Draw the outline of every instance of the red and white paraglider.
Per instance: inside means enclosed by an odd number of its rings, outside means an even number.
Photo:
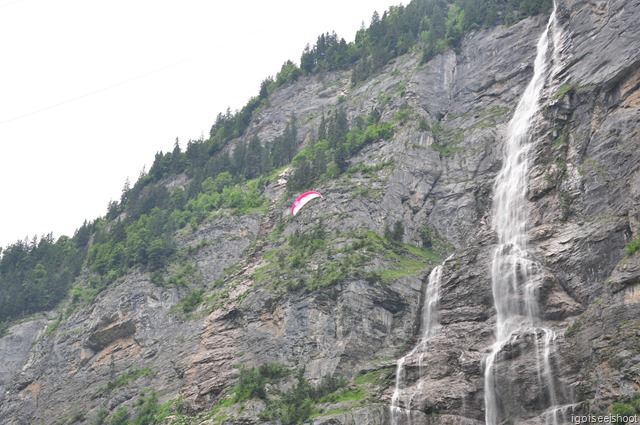
[[[323,198],[319,192],[313,191],[309,191],[299,195],[293,204],[292,204],[291,208],[291,212],[294,217],[297,214],[301,208],[305,206],[308,202],[316,198]]]

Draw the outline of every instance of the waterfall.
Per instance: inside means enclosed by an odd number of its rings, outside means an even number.
[[[485,362],[485,421],[487,425],[494,425],[504,421],[496,379],[499,372],[495,361],[502,348],[523,333],[532,334],[535,339],[536,363],[540,388],[545,388],[545,399],[552,409],[557,404],[550,358],[555,338],[554,331],[540,326],[536,294],[539,287],[538,271],[539,266],[527,251],[527,232],[528,214],[526,198],[529,163],[529,152],[532,148],[531,137],[531,128],[540,106],[540,99],[549,68],[548,49],[550,32],[554,32],[552,42],[555,48],[551,55],[558,69],[560,36],[556,19],[555,1],[554,8],[546,27],[537,44],[537,52],[534,64],[534,74],[517,106],[514,115],[508,125],[502,168],[497,177],[494,187],[492,226],[498,238],[498,245],[494,252],[491,270],[491,280],[496,314],[496,340]],[[551,418],[546,419],[547,423],[558,424],[554,413]]]
[[[406,408],[400,407],[400,402],[403,395],[406,384],[406,370],[405,365],[407,360],[418,352],[420,352],[418,360],[420,376],[422,373],[422,368],[424,349],[428,341],[436,335],[438,326],[437,313],[437,307],[439,299],[439,292],[444,262],[432,270],[429,276],[424,298],[422,309],[422,318],[421,323],[422,335],[419,342],[408,354],[401,358],[397,361],[395,388],[392,396],[390,409],[392,425],[398,425],[398,420],[405,415],[410,423],[410,414],[411,398],[406,404]],[[417,392],[421,392],[421,383],[419,383]]]

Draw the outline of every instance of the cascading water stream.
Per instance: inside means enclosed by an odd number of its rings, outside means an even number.
[[[536,294],[540,280],[536,278],[538,266],[527,251],[527,232],[528,212],[526,203],[527,181],[529,169],[530,131],[540,106],[540,100],[549,68],[548,48],[550,32],[554,32],[552,41],[554,48],[552,57],[555,62],[559,61],[560,37],[554,1],[554,8],[546,27],[537,44],[537,52],[534,64],[534,74],[523,95],[508,126],[502,170],[498,174],[494,187],[492,226],[498,238],[498,245],[494,253],[491,270],[492,289],[497,316],[496,323],[496,340],[485,363],[485,421],[487,425],[495,425],[503,420],[496,378],[499,372],[495,361],[502,348],[521,333],[532,333],[536,341],[536,364],[540,385],[546,389],[545,398],[552,408],[557,404],[550,360],[555,334],[552,330],[539,326],[539,314]],[[554,413],[547,423],[557,424],[557,419]],[[542,339],[542,348],[537,340]]]
[[[435,336],[438,328],[437,314],[437,307],[439,299],[439,291],[441,283],[443,264],[435,267],[431,272],[429,276],[424,298],[422,309],[422,319],[421,323],[422,335],[418,344],[406,355],[398,360],[396,372],[396,384],[392,397],[390,410],[392,425],[397,425],[400,418],[405,414],[410,424],[410,408],[411,400],[407,403],[408,408],[404,408],[400,407],[400,402],[403,395],[406,384],[406,370],[405,365],[407,359],[420,352],[418,361],[420,374],[422,374],[423,351],[428,341]],[[418,383],[418,392],[422,388]]]

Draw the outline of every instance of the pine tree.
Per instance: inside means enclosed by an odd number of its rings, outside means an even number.
[[[335,109],[332,117],[327,127],[327,134],[330,146],[334,150],[340,143],[344,143],[348,132],[348,124],[346,114],[343,108],[339,107],[340,108]]]
[[[349,164],[347,158],[347,152],[344,143],[340,143],[336,148],[335,157],[335,163],[337,168],[340,173],[345,172]]]
[[[326,140],[327,138],[327,125],[324,112],[323,110],[321,117],[321,120],[319,125],[318,130],[317,140]]]
[[[174,146],[173,150],[171,154],[171,158],[170,169],[171,173],[176,174],[183,172],[185,170],[186,164],[185,157],[182,152],[180,146],[178,137],[176,137]]]
[[[265,146],[262,150],[261,165],[261,173],[266,174],[264,173],[268,173],[272,170],[273,166],[272,160],[271,156]]]
[[[258,137],[259,136],[254,136],[250,141],[246,150],[245,155],[244,164],[244,168],[247,179],[252,179],[259,176],[262,172],[262,168],[263,162],[262,158],[263,156],[263,148]]]
[[[394,241],[400,243],[403,241],[404,233],[404,226],[402,222],[401,221],[397,221],[394,223],[392,237]]]
[[[274,82],[274,78],[270,76],[263,80],[260,87],[259,96],[260,99],[264,99],[268,97],[270,88]]]
[[[315,48],[312,50],[309,44],[307,44],[302,54],[300,61],[300,68],[307,73],[310,73],[314,71],[316,61],[315,56]]]
[[[283,136],[277,136],[273,141],[271,149],[271,162],[275,167],[279,167],[288,163],[287,154],[286,156],[284,138]]]
[[[313,153],[313,158],[311,166],[311,173],[314,179],[321,177],[326,171],[327,167],[326,142],[322,142],[314,146]]]
[[[308,159],[303,153],[302,155],[296,158],[294,170],[291,176],[287,182],[287,189],[291,191],[295,191],[307,189],[312,182],[312,169]]]
[[[349,130],[348,125],[346,114],[343,108],[339,106],[334,112],[331,123],[330,130],[329,139],[331,146],[336,147],[340,144],[344,144],[346,140],[346,136]]]
[[[284,133],[284,144],[285,156],[287,159],[287,164],[291,161],[295,155],[297,150],[297,130],[296,119],[295,114],[292,113],[290,120],[290,122],[286,125]]]
[[[246,171],[246,159],[247,147],[246,143],[242,142],[238,142],[235,147],[233,153],[231,164],[231,172],[234,177],[244,176]]]
[[[131,190],[129,177],[127,177],[124,184],[121,194],[120,203],[122,207],[126,204],[130,190]]]

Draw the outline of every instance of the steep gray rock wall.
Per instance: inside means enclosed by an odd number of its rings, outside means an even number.
[[[413,56],[401,58],[376,77],[349,92],[343,105],[350,117],[369,113],[374,107],[382,110],[382,120],[393,120],[393,114],[406,102],[416,113],[413,123],[397,127],[393,140],[366,147],[354,161],[368,165],[394,163],[381,169],[375,177],[356,175],[349,180],[326,184],[322,189],[326,200],[322,208],[305,211],[304,219],[287,221],[286,234],[303,233],[321,221],[330,233],[369,230],[380,232],[398,219],[405,224],[405,240],[419,245],[419,229],[427,225],[459,250],[445,270],[446,277],[441,303],[442,332],[432,343],[424,369],[434,371],[420,378],[415,364],[408,369],[416,386],[422,381],[422,393],[414,397],[416,420],[425,420],[434,412],[458,415],[458,419],[444,415],[448,424],[483,419],[482,364],[493,338],[492,299],[488,268],[490,263],[492,236],[488,229],[492,184],[500,163],[501,134],[530,75],[530,63],[535,53],[535,44],[544,25],[543,17],[522,22],[511,28],[499,28],[481,32],[467,40],[460,53],[447,52],[421,67]],[[379,287],[357,279],[309,294],[272,295],[267,288],[255,288],[227,314],[217,316],[201,345],[233,347],[238,364],[257,365],[275,361],[303,369],[307,378],[315,382],[328,375],[352,376],[390,356],[397,358],[410,349],[419,330],[420,282],[404,279]],[[187,390],[187,401],[196,410],[221,394],[224,387],[207,385],[218,376],[234,377],[232,358],[220,365],[218,352],[213,350],[204,363],[199,355],[194,362],[194,376],[203,376],[204,385],[191,385]],[[367,411],[374,419],[361,419],[362,423],[388,423],[388,391],[374,410]],[[444,128],[443,135],[416,128],[419,117]],[[379,195],[373,199],[353,196],[354,187],[372,187]],[[337,416],[328,423],[351,423],[357,415]],[[566,296],[557,295],[558,311],[564,301],[576,311],[575,302]],[[451,149],[440,153],[433,144],[450,145]],[[421,276],[424,285],[428,269]]]
[[[40,319],[18,324],[12,327],[8,331],[8,335],[0,339],[0,353],[2,353],[2,364],[0,364],[0,406],[2,404],[6,391],[15,375],[24,367],[28,367],[29,358],[32,353],[30,352],[33,344],[36,340],[46,329],[46,320]]]
[[[543,113],[536,126],[534,165],[530,176],[531,250],[544,267],[539,297],[545,322],[556,330],[555,353],[552,357],[558,401],[567,419],[571,413],[605,413],[612,402],[638,391],[639,376],[632,363],[638,359],[637,321],[632,318],[637,301],[635,296],[638,277],[635,260],[624,258],[623,246],[637,236],[638,170],[637,150],[640,145],[638,130],[638,36],[636,26],[630,22],[640,12],[638,2],[560,2],[561,24],[567,38],[561,56],[564,64],[547,86]],[[464,259],[475,252],[478,257],[462,266],[463,275],[445,266],[442,301],[444,331],[430,350],[430,370],[452,370],[438,382],[428,376],[420,410],[456,413],[482,420],[481,371],[493,330],[488,266],[492,235],[479,231],[473,247],[463,246]],[[527,376],[531,366],[523,362],[527,353],[535,348],[535,340],[515,342],[501,361],[521,374],[519,379],[498,382],[513,394],[502,401],[516,423],[538,415],[544,420],[544,401],[532,397],[540,386],[535,376]],[[477,314],[481,322],[458,328],[447,323],[448,308],[462,304],[486,314]],[[452,262],[459,261],[460,255],[456,254]]]
[[[40,337],[31,348],[32,359],[13,380],[2,408],[3,422],[8,424],[47,423],[72,417],[76,411],[91,415],[101,407],[111,409],[134,397],[153,380],[153,386],[162,392],[175,393],[180,390],[180,380],[185,368],[185,354],[194,350],[200,325],[197,321],[182,322],[168,312],[178,299],[178,289],[160,289],[150,284],[145,276],[134,274],[115,284],[112,290],[100,295],[90,307],[80,309],[59,325],[53,334]],[[133,385],[109,387],[117,378],[131,371],[147,371],[134,380]]]
[[[566,172],[549,192],[537,202],[537,243],[540,254],[548,259],[549,267],[569,293],[582,304],[585,312],[573,321],[565,344],[560,347],[558,357],[567,359],[567,371],[576,375],[570,386],[583,412],[604,412],[612,402],[640,390],[637,366],[639,344],[635,314],[639,301],[635,295],[640,277],[637,265],[637,256],[626,258],[622,249],[629,241],[638,237],[638,185],[640,174],[638,158],[640,118],[638,107],[640,73],[638,67],[639,30],[633,21],[640,11],[640,2],[609,2],[576,2],[568,5],[563,14],[563,23],[569,36],[566,55],[569,59],[559,76],[573,88],[567,94],[550,102],[548,116],[554,132],[566,139],[562,151],[554,153],[566,164]],[[546,218],[552,210],[561,215],[558,225],[549,226],[553,221]],[[563,221],[563,208],[568,217]],[[541,152],[541,159],[549,155]]]
[[[3,399],[0,404],[0,416],[3,424],[70,423],[92,423],[102,408],[111,411],[121,406],[131,407],[144,390],[156,389],[161,401],[177,398],[182,388],[185,374],[200,341],[204,312],[185,318],[178,303],[190,292],[188,288],[155,286],[147,273],[133,272],[108,287],[87,306],[80,302],[68,306],[59,319],[49,321],[51,331],[43,334],[46,323],[40,319],[14,327],[10,336],[0,339],[2,346],[12,347],[1,355],[6,366],[2,373]],[[190,260],[199,272],[190,278],[190,285],[208,285],[221,276],[224,269],[235,263],[258,232],[260,221],[250,216],[239,217],[223,214],[209,220],[195,232],[177,239],[181,247],[196,246]],[[91,276],[85,276],[83,285],[91,288]]]

